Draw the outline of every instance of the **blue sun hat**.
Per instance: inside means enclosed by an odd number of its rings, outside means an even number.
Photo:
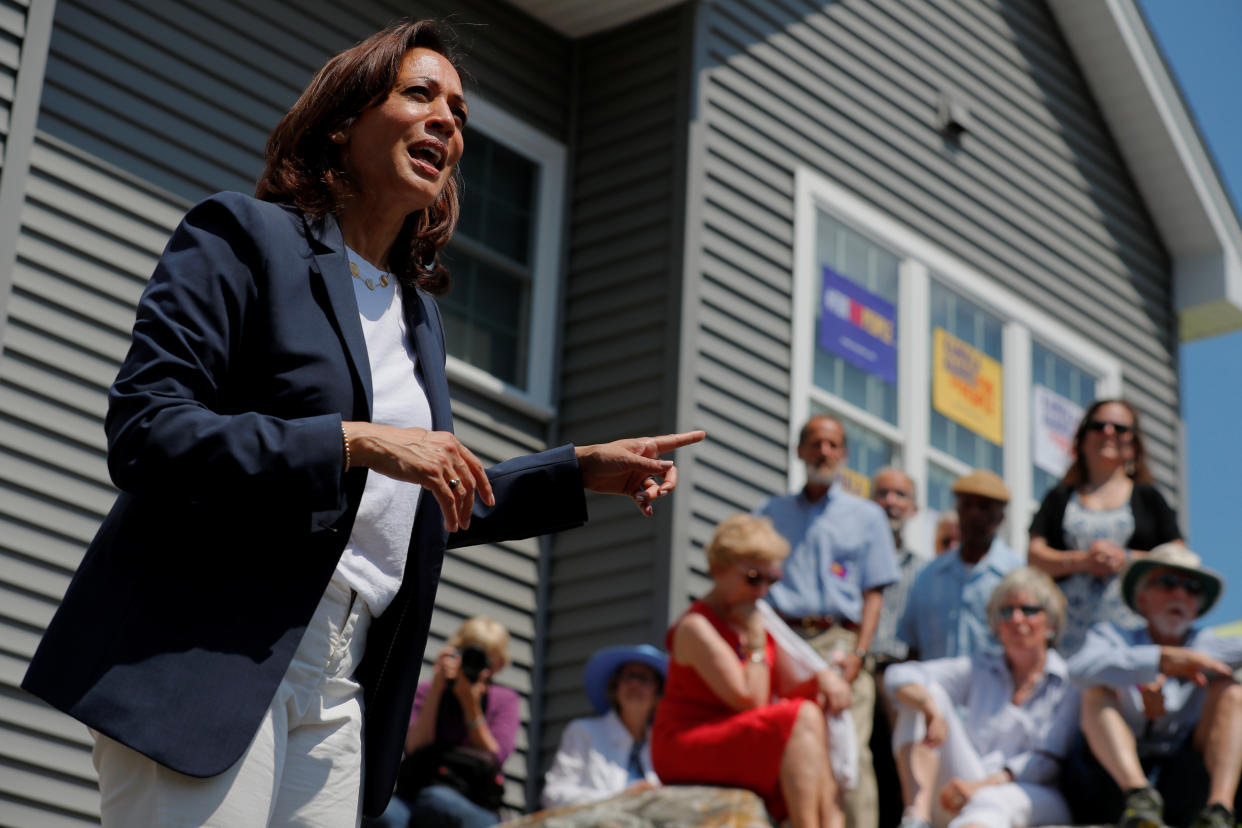
[[[614,673],[622,666],[629,663],[640,663],[656,671],[662,679],[666,676],[667,666],[667,655],[653,646],[647,644],[614,646],[602,649],[593,654],[585,666],[583,679],[586,695],[598,714],[602,715],[610,709],[610,703],[608,697],[608,685]]]

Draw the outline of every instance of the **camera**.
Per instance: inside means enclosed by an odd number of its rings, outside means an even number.
[[[489,660],[486,652],[482,648],[472,645],[467,645],[461,649],[461,671],[464,677],[472,684],[477,682],[482,671],[489,668]]]

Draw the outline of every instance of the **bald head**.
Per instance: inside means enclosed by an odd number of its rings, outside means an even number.
[[[915,496],[915,489],[913,481],[904,471],[891,467],[885,467],[876,472],[872,481],[872,499],[884,509],[894,535],[898,540],[905,524],[917,511]]]

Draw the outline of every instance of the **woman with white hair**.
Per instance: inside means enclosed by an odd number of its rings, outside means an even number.
[[[1002,828],[1069,822],[1069,809],[1056,786],[1060,768],[1077,732],[1079,696],[1070,684],[1065,662],[1052,646],[1065,622],[1065,599],[1047,574],[1030,568],[1021,568],[1008,573],[993,592],[987,609],[992,633],[1002,646],[968,656],[891,665],[885,675],[886,690],[894,697],[898,715],[892,740],[906,807],[902,828],[925,828],[933,823],[956,828],[971,826]]]

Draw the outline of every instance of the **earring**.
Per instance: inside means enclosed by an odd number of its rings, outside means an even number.
[[[337,130],[329,134],[330,139],[334,142],[340,144],[346,143],[347,137],[343,130]]]

